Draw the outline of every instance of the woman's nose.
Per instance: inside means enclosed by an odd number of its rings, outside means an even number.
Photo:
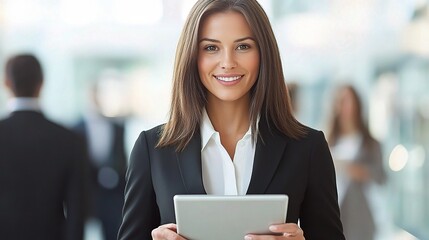
[[[229,51],[225,51],[222,55],[220,61],[220,67],[223,69],[232,69],[236,67],[237,67],[237,63],[233,53]]]

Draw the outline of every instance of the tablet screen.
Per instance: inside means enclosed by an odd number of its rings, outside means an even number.
[[[204,195],[175,195],[174,200],[177,228],[179,234],[184,237],[190,240],[215,240],[223,239],[227,240],[244,239],[245,234],[274,234],[269,231],[269,225],[285,223],[287,211],[288,197],[285,195],[264,195],[226,196]]]

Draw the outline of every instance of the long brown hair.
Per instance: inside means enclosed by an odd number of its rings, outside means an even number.
[[[335,105],[339,100],[339,94],[344,91],[348,91],[351,95],[352,99],[355,109],[355,123],[358,131],[362,134],[364,142],[365,144],[369,140],[373,139],[370,134],[367,126],[364,120],[362,110],[362,103],[360,98],[355,88],[351,85],[346,84],[339,86],[336,90],[336,94],[332,110],[332,116],[330,130],[327,137],[329,145],[334,146],[341,134],[340,129],[340,121],[339,117],[340,113]]]
[[[293,115],[289,95],[285,84],[278,46],[267,15],[256,0],[199,0],[193,7],[186,21],[178,43],[175,60],[173,76],[173,85],[172,100],[169,120],[163,128],[157,147],[174,146],[180,151],[184,149],[199,126],[203,108],[206,103],[206,90],[200,80],[197,65],[199,28],[202,21],[208,16],[214,13],[229,11],[235,11],[242,14],[247,21],[253,33],[260,52],[260,66],[258,78],[250,93],[251,98],[250,107],[251,125],[252,131],[256,133],[258,116],[283,134],[296,139],[302,137],[306,132],[305,127],[298,122]],[[256,140],[257,133],[254,137]]]

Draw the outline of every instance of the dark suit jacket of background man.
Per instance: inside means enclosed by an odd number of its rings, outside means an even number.
[[[86,154],[85,146],[78,136],[70,131],[46,119],[41,112],[34,111],[15,111],[7,118],[0,121],[0,239],[9,240],[31,239],[36,240],[83,239],[84,212],[84,198]]]
[[[122,210],[124,199],[125,176],[127,164],[124,141],[124,125],[120,122],[115,122],[115,120],[106,118],[106,121],[112,126],[112,138],[109,142],[110,144],[107,150],[106,159],[101,159],[100,163],[90,157],[89,166],[89,216],[95,217],[101,221],[103,234],[106,240],[116,239],[121,222]],[[99,178],[99,172],[107,168],[114,171],[118,177],[118,183],[113,187],[107,188],[100,183]],[[84,139],[85,139],[88,150],[90,152],[89,146],[88,125],[86,121],[82,119],[74,126],[72,130],[79,134]]]

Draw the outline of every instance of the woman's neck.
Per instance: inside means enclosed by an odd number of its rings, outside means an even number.
[[[232,102],[216,101],[211,101],[209,100],[206,106],[206,110],[212,124],[215,130],[220,133],[221,142],[224,147],[227,151],[232,160],[235,153],[235,147],[237,143],[245,134],[249,130],[250,122],[249,101]]]
[[[215,130],[221,133],[230,135],[231,134],[242,134],[246,133],[250,125],[250,115],[248,105],[242,106],[234,104],[228,104],[230,103],[212,105],[208,103],[206,107],[207,113]]]

